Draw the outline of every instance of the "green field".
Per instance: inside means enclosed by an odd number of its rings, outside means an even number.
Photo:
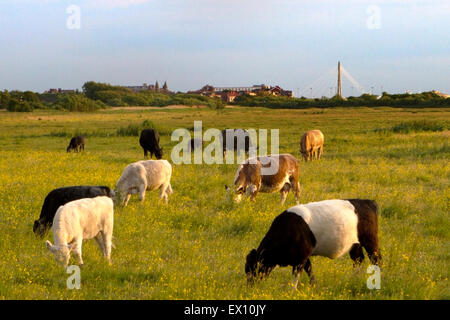
[[[108,110],[92,113],[68,113],[52,111],[42,111],[31,113],[0,113],[0,299],[449,299],[450,245],[450,180],[449,109],[353,108],[339,109],[272,110],[260,108],[235,108],[216,111],[207,109],[162,109]],[[135,195],[126,208],[116,207],[114,232],[116,249],[112,251],[112,266],[107,265],[94,241],[86,241],[83,246],[84,265],[81,274],[81,290],[68,290],[66,284],[67,274],[45,247],[45,240],[54,241],[51,231],[44,240],[36,238],[32,231],[33,221],[38,218],[44,198],[54,188],[72,185],[106,185],[113,188],[126,164],[144,159],[136,136],[116,136],[117,130],[130,124],[139,125],[147,119],[160,129],[166,159],[170,158],[170,149],[177,143],[171,142],[168,133],[177,128],[192,128],[195,120],[203,120],[203,128],[257,128],[280,129],[280,151],[299,157],[299,138],[308,129],[321,129],[325,136],[323,160],[300,164],[301,203],[336,198],[368,198],[377,200],[380,208],[380,242],[383,259],[380,290],[370,290],[366,287],[368,258],[356,269],[348,256],[335,260],[319,257],[311,258],[317,284],[311,287],[305,272],[301,277],[298,290],[293,290],[291,268],[276,268],[269,278],[251,287],[247,286],[244,270],[245,257],[252,248],[256,248],[275,217],[284,210],[295,204],[293,194],[289,195],[283,208],[279,204],[279,194],[259,194],[256,202],[232,203],[226,196],[224,185],[232,183],[237,165],[173,165],[172,185],[174,192],[167,205],[159,202],[157,192],[149,193],[142,204]],[[444,131],[396,133],[389,129],[400,123],[424,119],[444,125]],[[85,152],[66,154],[70,134],[80,132],[87,135]]]

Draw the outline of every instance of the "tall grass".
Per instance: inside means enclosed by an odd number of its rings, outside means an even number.
[[[441,121],[431,120],[415,120],[413,121],[405,121],[397,124],[389,128],[379,128],[375,129],[376,132],[383,133],[391,132],[396,133],[402,133],[425,132],[440,132],[449,129],[449,124]]]

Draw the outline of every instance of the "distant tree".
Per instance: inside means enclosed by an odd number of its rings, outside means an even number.
[[[11,97],[8,91],[6,90],[2,92],[0,92],[0,109],[7,108],[8,105],[11,98]]]
[[[158,81],[156,81],[155,86],[155,92],[159,92],[160,89]]]
[[[168,90],[168,86],[166,81],[165,81],[163,86],[163,90],[167,92]]]
[[[36,93],[35,93],[31,91],[25,91],[23,94],[23,100],[30,102],[40,102],[40,100]]]
[[[114,91],[125,94],[131,92],[131,90],[125,87],[119,86],[115,86],[105,83],[99,83],[91,81],[84,83],[83,87],[83,93],[90,99],[98,100],[100,99],[99,95],[101,95],[99,93],[103,91]]]
[[[20,101],[14,98],[10,100],[8,104],[7,110],[11,112],[32,112],[33,110],[33,106],[27,101]]]

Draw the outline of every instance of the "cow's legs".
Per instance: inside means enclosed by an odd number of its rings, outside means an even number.
[[[315,284],[315,278],[312,270],[312,266],[309,257],[305,264],[304,268],[309,277],[310,281],[310,284]]]
[[[74,256],[78,261],[80,266],[84,265],[83,264],[82,253],[82,239],[75,239],[73,246],[72,244],[72,248],[74,255]]]
[[[319,159],[320,159],[323,153],[323,146],[321,146],[319,150]]]
[[[125,197],[124,202],[124,206],[128,206],[127,205],[131,197],[131,193],[127,193],[127,195]]]
[[[294,290],[297,290],[298,283],[301,272],[304,266],[305,262],[304,262],[292,267],[293,268],[293,272],[292,270],[294,276],[294,280],[293,284]]]
[[[364,254],[362,248],[362,247],[359,243],[355,243],[351,248],[349,253],[351,258],[354,262],[354,265],[362,264],[361,263],[364,259]]]
[[[289,192],[282,191],[280,192],[281,194],[280,204],[283,205],[287,197],[288,193]]]
[[[104,246],[104,242],[102,232],[98,232],[100,233],[94,238],[101,251],[104,257],[105,255],[106,257],[106,250]]]
[[[110,260],[111,255],[112,241],[112,230],[107,230],[106,232],[102,232],[103,234],[103,245],[105,249],[104,255],[106,258],[108,262],[108,264],[111,264],[111,258]]]
[[[289,183],[285,183],[283,187],[280,191],[281,197],[281,205],[283,205],[291,188],[290,184]]]
[[[145,197],[146,190],[147,186],[146,184],[142,184],[139,188],[139,199],[142,201],[144,201]]]
[[[293,191],[295,198],[296,203],[298,206],[300,199],[300,185],[298,181],[298,177],[297,177],[294,175],[290,177],[290,182],[292,187],[291,190]]]
[[[164,201],[167,205],[168,201],[168,197],[170,189],[169,188],[169,184],[163,184],[160,188],[160,192],[159,196],[160,200],[164,200]]]

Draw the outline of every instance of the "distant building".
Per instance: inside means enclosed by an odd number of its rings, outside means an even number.
[[[157,88],[156,84],[159,82],[157,82],[153,85],[154,84],[149,85],[146,83],[140,86],[124,86],[124,87],[129,89],[133,91],[133,92],[150,91],[155,91],[163,93],[172,93],[168,89],[167,83],[165,82],[162,88]]]
[[[210,97],[220,97],[224,102],[229,103],[234,101],[236,97],[246,94],[251,95],[256,95],[260,94],[267,93],[277,96],[282,96],[293,97],[293,91],[285,90],[278,86],[273,87],[262,84],[260,85],[254,85],[250,87],[215,87],[210,85],[206,85],[198,90],[187,92],[194,94],[199,94]]]
[[[450,95],[442,93],[437,90],[432,90],[433,93],[441,97],[446,98],[450,98]]]
[[[155,85],[148,85],[145,83],[141,86],[124,86],[127,88],[133,91],[134,92],[138,92],[148,90],[155,91]]]
[[[65,89],[57,88],[59,89],[53,88],[52,88],[48,90],[43,93],[57,94],[60,93],[67,94],[78,93],[78,89]]]

